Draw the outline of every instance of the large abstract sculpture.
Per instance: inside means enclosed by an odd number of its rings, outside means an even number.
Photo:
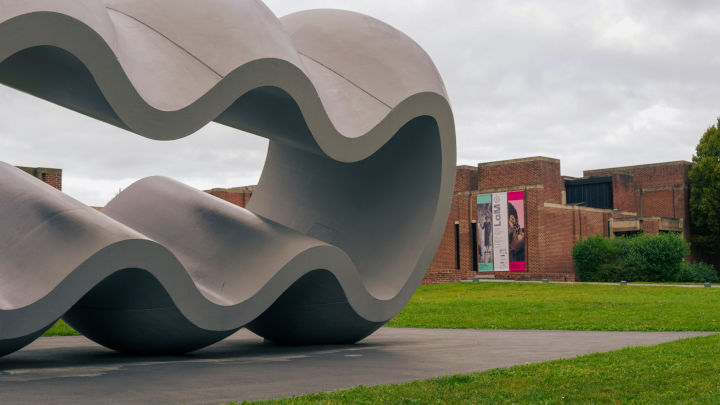
[[[401,310],[419,284],[435,252],[446,224],[454,181],[455,141],[453,117],[441,78],[427,54],[406,35],[371,17],[345,11],[313,10],[277,18],[258,0],[0,0],[0,83],[155,140],[179,139],[214,121],[271,139],[265,169],[246,210],[166,178],[152,177],[137,181],[98,212],[8,165],[0,163],[0,356],[28,345],[60,317],[89,338],[115,350],[138,353],[180,353],[210,345],[244,326],[273,342],[296,344],[356,342],[371,333]]]

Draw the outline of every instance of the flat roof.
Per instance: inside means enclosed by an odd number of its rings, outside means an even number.
[[[688,166],[693,164],[688,161],[684,161],[674,161],[655,163],[637,165],[616,167],[608,168],[603,168],[587,170],[582,171],[587,177],[588,173],[606,171],[625,171],[635,169],[647,168],[654,167],[665,166],[684,165]]]
[[[205,190],[205,192],[220,192],[222,191],[232,193],[242,193],[253,192],[256,186],[254,185],[250,185],[252,186],[247,186],[228,188],[214,188],[209,190]]]
[[[62,169],[55,168],[35,167],[15,166],[19,169],[24,171],[29,174],[34,175],[37,173],[41,173],[54,174],[58,175],[62,174]]]
[[[484,163],[479,163],[477,167],[486,166],[491,166],[511,164],[518,163],[522,163],[536,161],[544,161],[554,163],[560,163],[559,159],[541,156],[533,156],[535,157],[530,157],[513,159],[497,161],[488,162]]]

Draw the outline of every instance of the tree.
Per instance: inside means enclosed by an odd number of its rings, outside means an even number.
[[[704,256],[713,255],[720,253],[720,117],[716,124],[708,128],[697,146],[696,153],[692,158],[693,163],[689,173],[690,187],[690,216],[692,236],[692,242],[702,250]]]

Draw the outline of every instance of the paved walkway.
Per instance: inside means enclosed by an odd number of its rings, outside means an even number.
[[[693,332],[623,332],[500,330],[467,330],[383,328],[357,345],[300,347],[285,347],[263,344],[262,339],[244,330],[217,344],[189,355],[172,357],[134,357],[118,354],[79,337],[42,338],[22,350],[0,360],[0,405],[37,403],[58,404],[220,404],[233,400],[259,399],[325,391],[356,386],[405,382],[413,380],[572,357],[587,353],[613,350],[628,346],[657,344],[677,339],[709,334]]]

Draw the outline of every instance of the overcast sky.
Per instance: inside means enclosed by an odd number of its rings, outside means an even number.
[[[266,0],[266,4],[279,16],[309,8],[339,8],[363,12],[385,21],[413,37],[432,56],[446,84],[456,118],[458,165],[539,155],[560,158],[563,175],[581,176],[582,170],[676,160],[690,160],[700,136],[720,115],[720,1],[587,1],[365,0]],[[102,205],[135,180],[152,175],[166,175],[201,189],[255,184],[261,172],[267,147],[265,139],[213,124],[182,140],[167,142],[150,141],[0,85],[0,160],[16,165],[63,168],[64,192],[90,205]]]

